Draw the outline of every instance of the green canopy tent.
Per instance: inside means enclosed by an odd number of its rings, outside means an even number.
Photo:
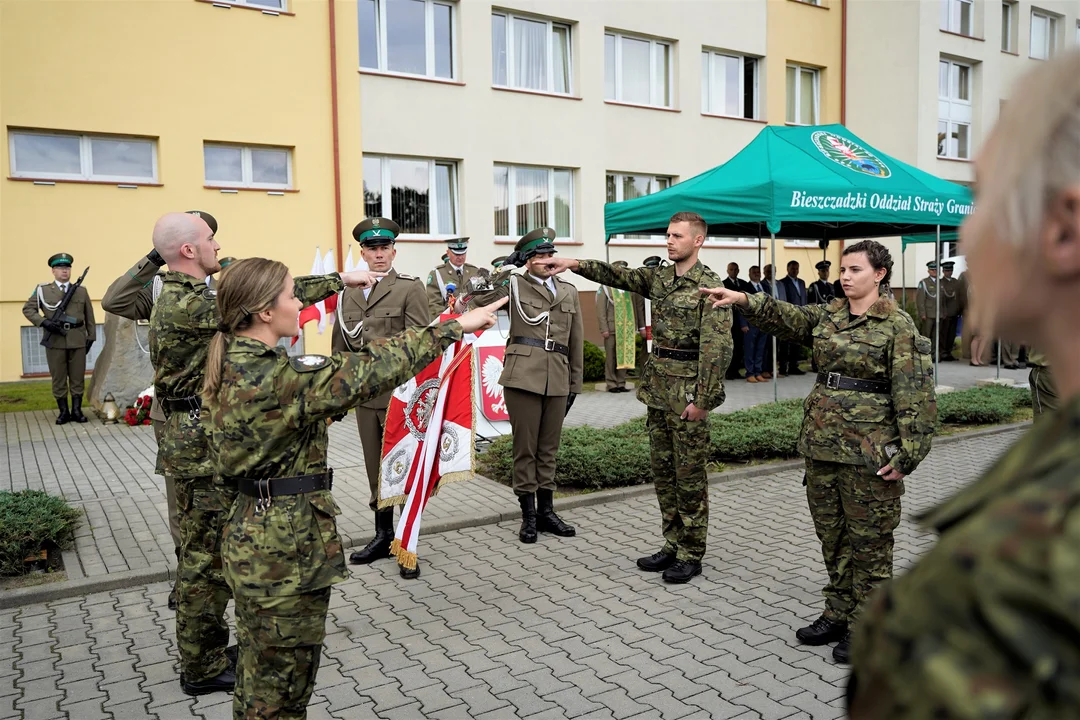
[[[765,127],[748,146],[726,163],[655,194],[605,205],[605,232],[609,241],[612,236],[633,233],[663,234],[671,216],[678,211],[698,212],[707,222],[709,236],[758,237],[759,243],[764,231],[771,237],[771,252],[775,266],[775,238],[823,240],[912,235],[955,230],[974,206],[968,188],[936,177],[878,151],[838,124],[821,126]]]

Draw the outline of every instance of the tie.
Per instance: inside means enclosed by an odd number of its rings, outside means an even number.
[[[545,286],[548,290],[552,297],[552,300],[554,300],[557,294],[552,280],[548,279],[545,284]]]
[[[63,283],[62,285],[61,283],[61,288],[62,292],[66,293],[68,286],[68,284],[67,283]]]

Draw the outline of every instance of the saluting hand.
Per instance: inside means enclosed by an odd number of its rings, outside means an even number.
[[[473,309],[456,318],[466,333],[470,333],[490,328],[496,324],[497,320],[496,311],[507,303],[509,299],[507,296],[497,301],[488,305]]]
[[[386,273],[380,272],[360,270],[339,273],[342,281],[347,287],[362,288],[373,287],[378,279],[386,276]]]
[[[742,307],[748,307],[748,302],[746,293],[737,291],[733,291],[723,287],[715,288],[700,288],[702,293],[711,297],[713,301],[713,308],[717,308],[734,305]]]

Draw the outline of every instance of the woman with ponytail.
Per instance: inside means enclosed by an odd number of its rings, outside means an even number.
[[[304,717],[313,688],[323,642],[331,585],[348,579],[342,545],[334,520],[339,511],[331,493],[333,471],[327,466],[328,419],[390,390],[416,374],[465,334],[492,326],[499,303],[468,312],[458,318],[366,344],[361,352],[288,357],[277,341],[299,334],[300,302],[294,294],[294,281],[282,263],[260,257],[236,261],[222,277],[216,294],[221,319],[206,364],[203,400],[210,415],[211,449],[217,470],[226,482],[235,483],[239,494],[226,523],[222,549],[225,577],[233,592],[240,649],[233,706],[234,717]]]
[[[893,261],[887,249],[877,241],[865,240],[844,248],[839,277],[845,294],[827,305],[794,306],[761,293],[751,295],[722,288],[702,290],[714,298],[714,307],[735,304],[753,325],[789,341],[812,346],[818,373],[817,382],[807,399],[798,450],[806,459],[804,486],[830,581],[822,591],[826,601],[822,616],[795,634],[800,643],[819,646],[836,641],[833,656],[837,662],[849,662],[851,628],[871,591],[892,576],[893,532],[900,519],[904,480],[929,452],[936,419],[935,387],[928,339],[919,335],[910,316],[898,307],[889,289]]]

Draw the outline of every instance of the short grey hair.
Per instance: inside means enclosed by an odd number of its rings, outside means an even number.
[[[1069,187],[1080,183],[1080,50],[1070,49],[1020,78],[1011,97],[1006,101],[983,158],[983,168],[996,176],[995,183],[985,185],[996,188],[996,196],[979,196],[978,203],[998,211],[1006,239],[1018,244],[1034,239],[1043,225],[1047,203]]]

